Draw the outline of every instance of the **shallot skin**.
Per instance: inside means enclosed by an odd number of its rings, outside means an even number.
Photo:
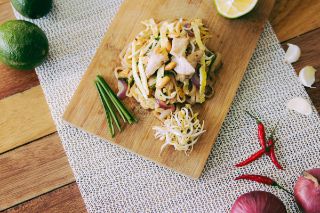
[[[236,200],[231,209],[231,213],[285,213],[287,212],[285,207],[282,201],[277,197],[271,193],[263,191],[251,191],[253,192],[246,193],[242,195]]]
[[[294,193],[296,201],[298,205],[304,213],[320,213],[320,185],[316,186],[316,184],[312,181],[308,179],[303,176],[300,176],[297,181],[294,187]],[[320,168],[316,168],[318,169],[313,169],[306,171],[313,176],[320,182]]]
[[[121,100],[122,100],[126,97],[126,93],[128,88],[128,84],[123,80],[118,80],[118,86],[119,92],[118,90],[117,97]]]

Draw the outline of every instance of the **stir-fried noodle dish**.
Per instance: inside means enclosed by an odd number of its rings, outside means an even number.
[[[143,31],[138,34],[133,41],[126,46],[120,54],[121,66],[117,67],[114,72],[120,88],[126,89],[124,94],[128,97],[132,97],[145,109],[152,109],[157,117],[162,121],[176,119],[174,116],[175,111],[180,111],[184,113],[191,109],[190,105],[197,103],[202,103],[208,98],[212,96],[214,92],[213,88],[216,77],[217,70],[221,65],[221,56],[206,47],[206,43],[210,37],[210,33],[203,23],[201,19],[191,19],[189,20],[180,18],[175,20],[167,20],[157,23],[153,18],[142,22],[145,27]],[[189,127],[185,127],[179,137],[191,138],[187,140],[178,140],[176,135],[173,139],[166,132],[161,136],[158,130],[155,135],[162,140],[171,140],[170,144],[178,150],[188,151],[203,132],[203,123],[201,126],[195,119],[189,121]],[[192,122],[197,123],[198,133],[192,132]],[[184,122],[183,121],[173,122],[176,126]],[[191,137],[187,135],[191,132],[198,137]],[[187,147],[181,148],[181,143],[187,143]],[[167,121],[166,128],[171,128]],[[183,116],[175,116],[183,120]],[[177,145],[171,141],[177,141]],[[189,107],[185,108],[186,103]]]

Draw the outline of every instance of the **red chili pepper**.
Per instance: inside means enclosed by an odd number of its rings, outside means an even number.
[[[259,123],[258,124],[258,137],[260,144],[263,149],[266,149],[266,145],[265,134],[265,130],[264,126],[262,122],[261,122]]]
[[[256,121],[258,125],[258,136],[259,142],[262,148],[265,149],[266,149],[266,142],[265,131],[264,124],[256,117],[249,112],[247,110],[246,113],[256,120]]]
[[[272,186],[275,186],[283,190],[289,194],[293,196],[295,196],[292,193],[280,185],[274,180],[270,178],[265,176],[258,175],[244,174],[246,175],[242,175],[234,179],[237,180],[248,180],[264,184]]]
[[[282,167],[277,159],[276,155],[275,154],[274,147],[271,147],[270,150],[270,155],[269,155],[271,159],[271,160],[276,167],[281,170],[283,170],[283,167]]]
[[[235,165],[237,167],[242,167],[249,164],[254,161],[258,159],[264,154],[265,154],[265,149],[260,149],[259,151],[255,153],[245,160]]]
[[[275,151],[275,147],[274,149],[275,144],[274,137],[273,137],[275,133],[275,131],[277,127],[277,125],[272,131],[270,136],[268,140],[268,145],[267,143],[269,150],[267,153],[267,154],[270,158],[273,163],[278,169],[283,170],[283,168],[280,164],[276,156]]]
[[[270,158],[273,163],[278,169],[283,170],[283,168],[280,164],[277,158],[275,153],[274,142],[272,138],[270,138],[268,142],[268,144],[269,152],[266,153]]]
[[[242,179],[254,181],[260,183],[266,184],[267,185],[276,186],[278,185],[277,182],[272,179],[268,177],[259,175],[255,175],[245,174],[246,175],[242,175],[236,178],[235,179],[235,180],[239,180]]]
[[[251,116],[251,117],[255,119],[258,125],[258,138],[262,149],[255,153],[245,160],[235,165],[237,167],[241,167],[247,165],[256,160],[260,158],[263,154],[267,154],[270,158],[273,163],[277,168],[282,170],[283,168],[278,161],[275,153],[274,144],[274,138],[273,138],[277,126],[273,129],[267,143],[266,142],[265,129],[263,123],[256,117],[249,112],[247,111],[245,112]]]

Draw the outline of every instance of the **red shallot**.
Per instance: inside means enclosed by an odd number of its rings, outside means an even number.
[[[157,100],[157,102],[160,108],[165,109],[165,110],[170,109],[172,112],[175,111],[175,106],[173,105],[169,105],[164,102],[165,101]]]
[[[200,78],[198,73],[196,73],[192,76],[191,80],[194,85],[198,88],[200,87]]]
[[[295,185],[294,189],[294,193],[296,201],[299,206],[303,211],[305,213],[319,213],[320,211],[320,183],[319,185],[320,179],[320,168],[316,168],[303,172],[302,174],[298,179]]]
[[[251,191],[253,192],[246,193],[242,195],[236,200],[231,209],[231,213],[281,213],[285,213],[287,212],[285,207],[283,203],[279,198],[272,194],[268,192],[262,191]]]
[[[123,80],[118,80],[118,90],[117,97],[122,100],[126,97],[126,92],[128,88],[128,84]]]

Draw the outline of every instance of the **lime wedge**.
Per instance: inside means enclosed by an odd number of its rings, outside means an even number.
[[[223,16],[227,18],[231,18],[232,19],[240,17],[250,12],[256,5],[258,1],[259,0],[214,0],[218,13]]]

